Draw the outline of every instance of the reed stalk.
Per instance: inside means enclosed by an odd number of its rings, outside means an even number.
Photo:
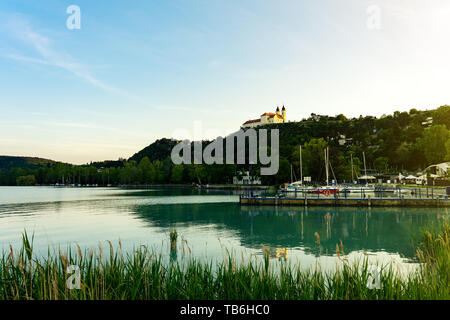
[[[268,300],[339,300],[446,299],[450,299],[450,246],[449,242],[450,228],[446,224],[441,229],[425,232],[417,249],[417,255],[422,267],[404,277],[397,276],[394,266],[385,266],[380,274],[380,289],[371,289],[367,284],[371,274],[371,266],[366,258],[359,262],[350,263],[345,259],[339,259],[339,267],[333,272],[322,272],[320,268],[303,270],[299,266],[283,260],[278,268],[273,268],[275,264],[269,264],[270,258],[269,249],[265,248],[263,261],[253,260],[238,264],[231,253],[224,262],[215,263],[196,260],[187,256],[181,261],[174,261],[167,263],[163,256],[143,246],[131,252],[122,253],[122,249],[116,250],[110,242],[108,254],[103,255],[101,246],[96,250],[87,249],[83,250],[78,246],[74,253],[70,249],[60,253],[49,249],[46,257],[36,257],[33,247],[33,240],[24,231],[21,249],[7,252],[0,255],[0,300],[101,300],[105,299],[156,300],[190,299],[207,300],[212,299],[235,300],[247,299]],[[80,273],[80,289],[68,289],[67,284],[68,277],[76,275],[66,272],[69,265],[78,265]],[[343,244],[335,248],[341,257],[345,254]]]

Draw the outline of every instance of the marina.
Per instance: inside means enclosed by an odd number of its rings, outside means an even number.
[[[325,188],[296,188],[292,190],[283,190],[275,195],[259,194],[255,194],[251,191],[245,194],[240,196],[239,201],[240,205],[246,205],[295,206],[339,206],[362,207],[450,207],[449,188],[371,188],[367,187],[355,188],[347,188],[328,186]]]

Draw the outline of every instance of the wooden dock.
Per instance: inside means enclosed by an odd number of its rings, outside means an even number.
[[[255,196],[251,197],[247,196],[240,196],[240,205],[263,206],[321,206],[334,207],[338,206],[349,207],[450,207],[450,199],[437,197],[433,199],[431,198],[426,199],[404,198],[372,198],[368,197],[364,199],[358,198],[306,198],[308,197],[302,198],[270,197],[265,197]]]

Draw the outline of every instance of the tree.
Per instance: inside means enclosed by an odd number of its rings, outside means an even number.
[[[449,128],[450,130],[450,106],[448,105],[444,105],[439,108],[434,112],[433,121],[436,124],[442,124],[446,126],[448,130]]]
[[[176,165],[172,168],[171,177],[172,182],[177,183],[178,183],[182,182],[184,170],[184,166],[180,164],[181,165]]]
[[[276,173],[276,178],[278,183],[283,183],[290,182],[290,172],[291,168],[290,164],[288,160],[282,157],[280,157],[279,162],[279,169],[277,175]]]
[[[445,125],[435,125],[430,128],[426,129],[422,138],[417,140],[418,142],[423,151],[423,152],[428,163],[428,165],[441,163],[448,159],[447,154],[446,146],[450,138],[450,132]]]
[[[407,141],[405,142],[409,142],[413,143],[414,142],[423,135],[423,128],[421,125],[417,124],[413,124],[411,125],[405,129],[404,134],[404,139],[402,139]]]
[[[22,176],[18,177],[16,182],[18,186],[33,186],[36,184],[36,180],[34,175],[28,175],[26,176]]]
[[[202,182],[205,182],[206,174],[205,166],[201,165],[192,164],[187,166],[188,170],[188,173],[190,181],[193,182],[197,183],[202,184]]]
[[[122,169],[120,173],[120,182],[124,184],[138,184],[140,181],[141,174],[141,170],[136,166],[137,162],[133,160],[126,162],[125,168]]]
[[[449,160],[450,158],[450,141],[449,139],[446,143],[446,150],[447,154],[446,155],[446,159]]]
[[[374,165],[375,169],[379,172],[382,172],[386,170],[387,170],[387,168],[389,160],[387,157],[379,157],[374,161]]]
[[[162,180],[164,182],[169,182],[171,178],[171,172],[173,165],[173,164],[170,157],[168,157],[161,163],[163,164],[162,169],[163,170],[162,175],[163,175]]]
[[[324,169],[324,150],[329,144],[322,138],[318,139],[314,138],[309,141],[305,143],[302,149],[303,164],[304,168],[303,171],[305,176],[311,176],[313,180],[320,181],[324,175],[320,174],[325,172]]]
[[[138,167],[141,171],[142,175],[141,179],[140,179],[142,183],[147,184],[154,182],[155,176],[154,168],[152,164],[147,156],[144,156],[139,163]]]

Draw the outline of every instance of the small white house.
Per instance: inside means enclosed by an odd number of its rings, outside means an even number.
[[[422,121],[422,125],[425,127],[429,127],[432,126],[433,122],[433,118],[432,117],[428,117],[423,123]]]

